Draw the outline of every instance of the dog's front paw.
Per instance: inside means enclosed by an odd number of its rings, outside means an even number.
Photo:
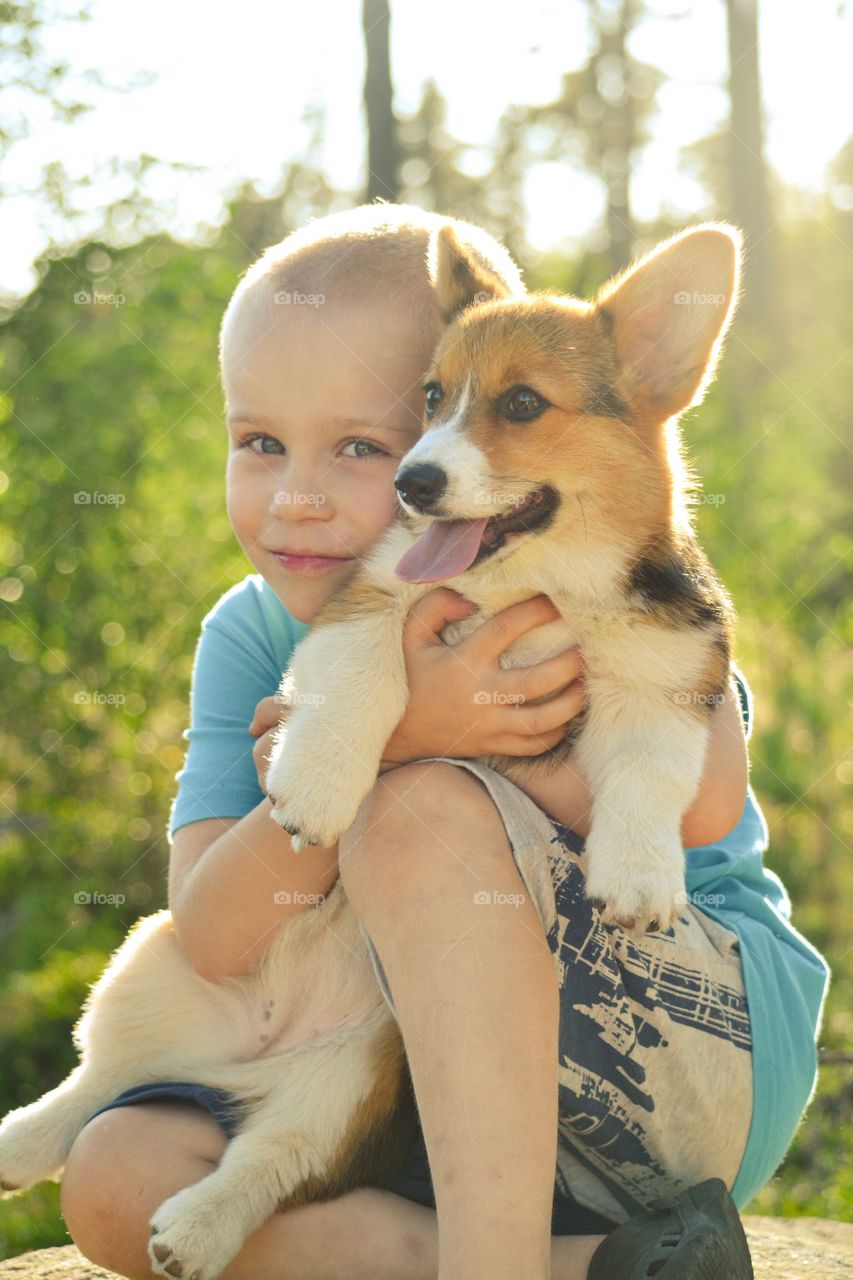
[[[684,862],[683,848],[679,842],[665,837],[644,837],[637,833],[610,828],[597,831],[594,826],[585,843],[586,873],[586,895],[598,906],[602,923],[619,925],[627,931],[639,935],[652,931],[667,930],[675,923],[681,904],[685,901]]]
[[[206,1178],[200,1182],[183,1189],[162,1204],[151,1217],[148,1250],[153,1272],[182,1280],[215,1280],[239,1252],[246,1240],[239,1231],[237,1216],[204,1188]]]
[[[292,849],[297,852],[309,846],[332,847],[354,822],[359,806],[376,776],[376,769],[371,773],[362,761],[357,764],[340,759],[336,762],[310,759],[306,768],[299,767],[299,760],[307,758],[308,752],[282,751],[274,755],[266,779],[266,791],[273,805],[272,816],[291,836]]]
[[[311,819],[306,813],[304,803],[297,804],[273,791],[268,787],[268,793],[273,804],[272,817],[291,837],[291,847],[295,854],[310,846],[330,847],[335,844],[345,827],[335,830],[327,823]]]
[[[272,817],[291,837],[291,845],[295,853],[311,845],[328,846],[334,844],[339,832],[330,839],[324,839],[326,832],[312,823],[312,814],[306,809],[304,788],[300,788],[295,778],[291,762],[281,743],[274,747],[265,783],[266,791],[273,805]],[[294,801],[294,796],[300,796],[300,802]]]

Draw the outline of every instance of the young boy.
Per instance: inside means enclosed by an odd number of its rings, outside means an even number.
[[[293,648],[318,610],[395,517],[394,473],[421,430],[422,378],[440,328],[426,262],[429,233],[445,219],[407,206],[374,205],[319,220],[266,253],[239,285],[223,322],[221,358],[228,413],[227,505],[232,527],[256,572],[224,595],[203,621],[193,676],[189,747],[171,819],[170,905],[179,942],[198,971],[211,981],[251,972],[285,919],[315,904],[341,876],[404,1038],[425,1138],[395,1182],[276,1215],[251,1237],[222,1280],[325,1278],[483,1280],[694,1275],[690,1246],[709,1225],[687,1194],[655,1213],[648,1206],[716,1176],[743,1206],[777,1168],[811,1096],[827,966],[789,923],[790,904],[780,880],[762,866],[767,830],[748,783],[744,728],[751,719],[751,697],[742,676],[715,712],[703,783],[683,822],[688,896],[676,926],[635,943],[617,926],[603,927],[583,891],[583,845],[591,797],[570,762],[522,790],[476,760],[487,754],[536,755],[556,743],[585,701],[578,649],[538,665],[536,706],[502,703],[499,656],[518,636],[556,616],[542,596],[506,609],[453,649],[440,642],[442,626],[474,608],[458,592],[437,588],[412,610],[405,637],[411,703],[385,749],[381,778],[338,845],[294,855],[263,791],[272,731],[283,711],[273,696]],[[148,1220],[164,1199],[209,1173],[223,1153],[229,1130],[217,1092],[178,1083],[121,1098],[87,1124],[72,1148],[63,1178],[62,1207],[71,1234],[87,1257],[126,1276],[148,1276]],[[711,1263],[733,1280],[749,1275],[736,1215],[716,1218]],[[518,272],[505,250],[478,228],[454,220],[458,234],[507,282],[518,285]]]

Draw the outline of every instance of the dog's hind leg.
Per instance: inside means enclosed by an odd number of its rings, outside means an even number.
[[[58,1180],[72,1144],[92,1114],[138,1080],[130,1077],[122,1079],[113,1072],[100,1072],[85,1064],[79,1064],[62,1083],[33,1103],[10,1111],[0,1126],[0,1191],[7,1195],[26,1190],[46,1179]]]
[[[274,1091],[253,1108],[224,1153],[217,1168],[200,1181],[179,1191],[156,1210],[151,1219],[148,1250],[155,1273],[213,1280],[236,1257],[248,1237],[276,1212],[315,1200],[326,1199],[388,1172],[387,1155],[395,1146],[403,1157],[413,1134],[407,1102],[413,1101],[397,1026],[384,1014],[365,1034],[301,1050],[280,1066]]]

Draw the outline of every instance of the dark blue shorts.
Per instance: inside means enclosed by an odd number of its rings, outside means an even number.
[[[237,1131],[241,1115],[241,1107],[227,1091],[185,1082],[157,1082],[128,1089],[97,1110],[89,1119],[113,1108],[151,1101],[185,1100],[196,1103],[209,1113],[230,1140]],[[419,1126],[404,1169],[383,1187],[405,1198],[435,1209],[435,1198],[423,1134]],[[616,1224],[558,1191],[555,1187],[552,1215],[552,1235],[607,1234]]]

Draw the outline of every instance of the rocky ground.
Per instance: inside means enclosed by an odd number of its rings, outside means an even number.
[[[743,1219],[753,1259],[756,1280],[800,1280],[804,1277],[812,1277],[816,1280],[853,1280],[853,1225],[814,1218],[785,1219],[747,1215]],[[0,1263],[0,1279],[29,1280],[116,1280],[115,1275],[86,1261],[74,1246],[27,1253]]]

